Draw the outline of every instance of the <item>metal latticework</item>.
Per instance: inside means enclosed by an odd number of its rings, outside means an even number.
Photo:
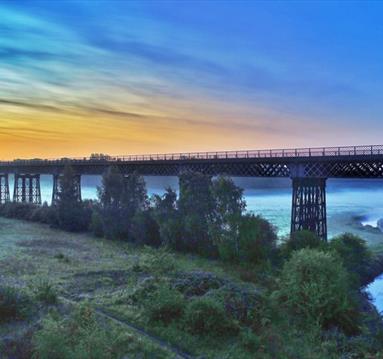
[[[60,196],[61,188],[61,181],[62,175],[53,175],[53,184],[52,199],[52,203],[53,205],[57,204],[58,201]],[[75,189],[76,196],[79,202],[83,201],[82,200],[81,191],[81,175],[75,175],[73,178]]]
[[[26,203],[41,204],[40,176],[39,174],[15,174],[14,191],[13,201],[21,203]]]
[[[308,230],[315,233],[324,240],[327,240],[327,230],[326,207],[326,178],[293,178],[292,214],[291,221],[291,233],[302,230]]]
[[[9,202],[10,198],[9,193],[9,185],[8,174],[0,174],[0,204],[3,204]]]

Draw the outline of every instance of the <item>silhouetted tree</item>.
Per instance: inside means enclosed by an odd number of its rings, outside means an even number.
[[[177,245],[178,249],[186,251],[195,252],[208,256],[212,256],[216,255],[216,249],[209,234],[209,227],[214,209],[214,200],[211,189],[212,181],[210,176],[195,172],[186,172],[181,174],[179,182],[180,186],[180,195],[178,203],[178,207],[182,218],[183,230],[182,240]]]
[[[98,194],[100,203],[100,213],[103,226],[103,232],[107,238],[131,240],[135,239],[132,232],[133,219],[139,212],[145,212],[148,208],[148,201],[144,178],[136,173],[134,173],[124,177],[117,167],[110,167],[103,177],[101,186],[98,190]],[[134,230],[138,234],[137,223]]]
[[[212,193],[215,203],[213,212],[210,232],[214,239],[215,243],[219,244],[222,241],[228,241],[232,242],[233,247],[238,254],[239,250],[239,227],[242,215],[246,207],[246,203],[243,197],[243,189],[237,186],[230,177],[220,176],[212,181]]]
[[[60,228],[70,231],[78,231],[87,230],[89,226],[91,212],[85,209],[82,203],[79,199],[78,187],[76,181],[74,170],[68,164],[64,169],[63,173],[59,180],[59,191],[57,203],[56,205],[58,217],[58,224]]]
[[[152,196],[153,215],[159,226],[160,238],[163,245],[172,247],[173,248],[177,248],[178,243],[181,241],[182,237],[183,230],[183,226],[180,214],[177,208],[177,196],[176,192],[169,187],[162,196],[156,195]]]

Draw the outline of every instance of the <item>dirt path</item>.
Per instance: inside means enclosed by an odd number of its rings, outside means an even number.
[[[96,314],[119,325],[127,328],[142,336],[143,336],[152,341],[156,344],[162,348],[175,355],[177,359],[193,359],[194,357],[186,353],[180,349],[155,336],[154,336],[143,329],[125,320],[120,319],[104,310],[100,308],[94,307]],[[65,304],[70,304],[68,305],[75,306],[79,303],[67,298],[59,295],[58,299]]]

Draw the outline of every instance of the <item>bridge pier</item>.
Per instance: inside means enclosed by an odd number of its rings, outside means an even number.
[[[9,193],[9,179],[8,174],[0,174],[0,204],[3,204],[9,202],[10,198]]]
[[[326,205],[326,178],[314,177],[293,177],[292,182],[293,186],[292,203],[291,233],[302,230],[308,230],[314,232],[322,239],[326,241],[327,239],[327,228]]]
[[[58,202],[61,190],[61,186],[60,182],[62,177],[62,174],[57,174],[53,175],[53,182],[52,201],[52,205],[54,205]],[[75,175],[73,178],[75,189],[77,199],[80,203],[82,201],[81,190],[81,175]]]
[[[13,198],[14,202],[23,203],[41,204],[40,174],[15,174],[14,187],[14,191]]]

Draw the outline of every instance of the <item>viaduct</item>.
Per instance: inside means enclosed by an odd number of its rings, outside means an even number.
[[[40,175],[53,175],[53,189],[52,202],[56,200],[59,193],[59,179],[65,166],[69,164],[75,170],[79,201],[81,198],[81,175],[102,175],[109,166],[117,166],[124,175],[136,172],[144,176],[176,176],[185,171],[196,171],[214,176],[220,174],[243,177],[279,177],[292,178],[292,188],[291,232],[307,229],[316,233],[323,239],[327,240],[326,199],[326,179],[331,178],[383,178],[383,145],[286,149],[238,151],[181,153],[127,156],[110,156],[83,158],[38,159],[26,160],[0,161],[0,203],[11,201],[9,187],[9,175],[13,173],[15,180],[13,198],[14,202],[41,204]]]

